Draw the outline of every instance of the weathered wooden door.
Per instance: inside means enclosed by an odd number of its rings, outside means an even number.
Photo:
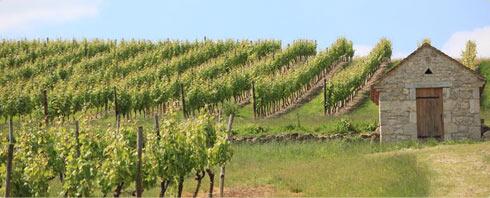
[[[416,91],[417,120],[417,130],[419,138],[429,138],[427,137],[442,138],[443,136],[443,105],[442,88],[417,88]]]

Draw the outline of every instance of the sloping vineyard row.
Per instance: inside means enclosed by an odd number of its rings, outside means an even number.
[[[336,41],[331,47],[315,56],[309,61],[292,70],[291,72],[276,79],[272,79],[266,76],[262,78],[257,79],[255,86],[255,91],[254,112],[259,116],[266,116],[280,110],[291,103],[297,97],[309,88],[308,86],[312,84],[318,76],[330,69],[338,63],[345,57],[352,57],[354,52],[351,41],[341,38]]]
[[[95,57],[86,58],[83,52],[82,58],[77,58],[76,60],[83,60],[84,63],[76,64],[71,60],[65,58],[63,59],[69,60],[71,64],[63,62],[52,62],[56,67],[51,67],[57,70],[45,70],[43,75],[34,76],[30,79],[17,82],[8,81],[8,86],[3,86],[0,88],[2,92],[1,96],[2,100],[0,111],[4,116],[22,115],[31,113],[33,109],[41,103],[41,90],[48,89],[59,81],[62,86],[65,86],[71,82],[67,72],[57,72],[76,66],[83,67],[82,69],[88,66],[96,70],[101,70],[108,65],[97,65],[97,67],[91,66],[101,62],[105,63],[119,60],[113,56],[105,56],[110,53],[94,53]],[[128,47],[136,51],[128,54],[135,54],[140,51],[141,48],[153,48],[154,45],[150,42],[135,41],[125,45],[125,42],[115,47],[122,48],[118,50],[114,49],[115,53],[111,54],[122,59],[128,55],[126,48]],[[86,78],[93,72],[89,72],[85,71],[86,72],[74,73],[82,78]],[[96,46],[105,46],[96,40],[94,43],[88,43],[87,46],[95,46],[94,48],[99,48]],[[58,94],[63,94],[71,90],[64,88],[56,90]],[[180,45],[180,42],[164,42],[162,45],[173,45],[173,43]],[[45,65],[46,60],[42,60],[39,62],[35,62],[32,64]],[[49,109],[56,115],[59,115],[58,110]],[[66,51],[66,54],[72,55],[73,51]],[[53,100],[49,103],[60,103]],[[132,46],[144,46],[140,48]],[[63,54],[58,55],[59,56],[68,56]],[[2,77],[4,78],[9,75],[3,75]],[[76,89],[83,88],[77,86]],[[20,67],[17,71],[22,69]],[[101,59],[98,57],[104,57]]]
[[[118,82],[118,80],[104,78],[92,78],[90,77],[104,73],[118,73],[116,72],[105,72],[104,68],[115,68],[117,71],[117,61],[111,61],[107,62],[101,61],[103,63],[113,63],[114,67],[110,67],[107,65],[100,65],[94,68],[102,71],[94,72],[86,72],[75,73],[75,76],[68,76],[73,78],[64,79],[62,83],[58,83],[59,86],[52,90],[49,98],[50,114],[54,116],[59,115],[65,116],[81,110],[85,108],[100,108],[106,106],[113,94],[113,87],[119,84],[110,81]],[[157,59],[150,57],[150,61],[132,62],[126,66],[138,69],[148,65],[153,66],[160,69],[165,67],[173,69],[175,71],[184,71],[184,67],[190,67],[201,64],[211,58],[217,57],[221,54],[236,46],[235,42],[228,41],[224,42],[215,42],[209,41],[202,45],[201,50],[192,50],[185,54],[199,54],[197,55],[175,56],[187,50],[177,49],[178,53],[163,53]],[[2,87],[3,91],[0,113],[4,116],[9,116],[30,114],[34,110],[40,113],[40,106],[42,102],[41,90],[47,86],[39,87],[45,83],[31,81],[22,81],[18,84],[13,83],[8,86]],[[90,79],[82,83],[76,81],[72,81],[72,79]],[[165,57],[173,59],[161,64],[161,60],[165,60]],[[120,82],[127,82],[125,78],[121,78]],[[103,87],[103,89],[97,89],[97,85]],[[74,85],[70,84],[73,82],[78,82]],[[81,64],[80,66],[85,66],[88,64]],[[94,65],[100,62],[95,61]],[[183,63],[188,66],[183,67]],[[137,65],[135,64],[140,64],[144,66]],[[131,74],[136,72],[129,72]],[[155,67],[152,73],[154,73]],[[101,81],[107,79],[107,81]],[[30,87],[25,85],[31,85]],[[108,58],[102,59],[107,60]]]
[[[225,54],[219,59],[214,59],[202,65],[197,68],[186,73],[182,75],[182,81],[186,84],[190,82],[195,78],[207,80],[211,80],[228,73],[233,71],[235,68],[247,65],[253,64],[252,61],[259,60],[268,55],[277,52],[281,47],[281,42],[274,40],[269,41],[265,41],[259,42],[255,45],[247,45],[237,50],[231,51]]]
[[[33,62],[28,62],[15,68],[8,68],[4,69],[2,77],[0,81],[2,84],[9,83],[16,83],[29,80],[30,79],[40,75],[47,71],[51,71],[55,69],[59,66],[63,66],[71,64],[75,64],[81,61],[85,58],[89,58],[99,53],[104,53],[110,50],[112,46],[110,44],[101,42],[93,42],[79,47],[72,50],[68,50],[63,53],[56,54],[42,59],[38,59]]]
[[[125,82],[125,76],[145,67],[154,66],[172,58],[178,57],[182,54],[189,53],[189,50],[203,45],[203,43],[196,42],[192,43],[169,42],[164,44],[153,50],[144,52],[139,54],[133,58],[119,62],[109,61],[107,65],[101,64],[97,66],[100,70],[90,75],[86,75],[86,73],[82,72],[67,83],[61,85],[52,90],[51,97],[55,97],[50,101],[68,101],[68,105],[59,105],[55,103],[52,109],[57,109],[61,112],[74,113],[84,108],[97,108],[99,109],[103,107],[107,108],[109,102],[113,102],[113,87],[120,86],[121,82]],[[63,111],[56,107],[64,107]]]
[[[19,41],[7,40],[3,40],[0,44],[0,70],[8,68],[16,68],[23,65],[28,62],[32,62],[40,60],[50,56],[66,53],[66,51],[75,50],[79,48],[84,48],[88,47],[89,41],[85,40],[81,41],[82,42],[75,40],[71,41],[59,40],[48,40],[44,41],[38,40],[23,40]],[[97,40],[89,42],[93,45],[92,43],[99,43],[105,45],[112,45],[112,43]]]
[[[215,107],[227,100],[233,99],[238,102],[237,98],[243,98],[249,94],[253,82],[255,78],[272,75],[285,67],[288,67],[304,57],[311,56],[316,54],[316,45],[313,41],[301,40],[296,41],[283,51],[279,53],[270,55],[256,62],[254,62],[249,66],[239,68],[229,73],[229,74],[216,79],[210,82],[205,80],[200,79],[193,81],[191,86],[187,89],[185,99],[187,102],[186,111],[192,112],[204,107],[206,104]]]
[[[189,42],[171,41],[166,41],[155,43],[129,43],[125,45],[123,43],[116,48],[112,49],[110,53],[100,54],[93,58],[83,61],[76,65],[68,66],[62,69],[70,70],[70,74],[81,74],[79,75],[74,75],[72,79],[68,82],[77,81],[83,81],[81,83],[89,77],[98,81],[111,81],[116,78],[126,75],[156,61],[164,61],[187,52],[192,48],[196,48],[202,44],[201,42]],[[94,81],[88,80],[92,83]]]
[[[254,45],[247,42],[241,42],[232,47],[228,50],[221,50],[217,53],[215,53],[211,56],[207,56],[208,58],[201,58],[198,61],[195,57],[201,56],[204,57],[205,54],[215,50],[216,46],[209,45],[209,49],[202,49],[206,46],[201,46],[199,51],[197,54],[189,55],[195,52],[190,52],[182,56],[178,56],[167,62],[158,62],[143,70],[129,74],[126,79],[119,79],[122,81],[120,85],[122,87],[143,87],[146,85],[151,84],[155,81],[159,80],[163,81],[168,82],[173,80],[173,78],[178,77],[182,81],[188,77],[188,79],[192,79],[196,77],[193,75],[197,73],[193,72],[205,66],[212,66],[212,64],[209,64],[220,60],[227,56],[231,53],[236,52],[240,52],[250,47],[254,47]],[[189,64],[186,70],[181,73],[177,73],[177,68],[182,62],[186,62]],[[166,70],[166,74],[159,75],[155,72],[159,70]],[[194,59],[193,63],[190,62]]]
[[[135,112],[143,112],[170,101],[174,98],[178,98],[178,89],[169,85],[176,84],[176,79],[179,79],[179,67],[184,68],[182,65],[187,65],[185,70],[183,68],[181,72],[185,72],[189,69],[196,67],[203,63],[216,59],[222,56],[225,52],[239,48],[241,44],[227,41],[218,43],[208,42],[203,46],[198,49],[189,51],[181,56],[177,56],[165,62],[159,62],[151,64],[146,68],[141,71],[130,73],[124,78],[117,79],[117,82],[113,82],[111,86],[103,86],[102,89],[105,90],[105,101],[111,100],[114,86],[120,90],[118,100],[118,105],[119,111],[126,116],[131,110]],[[160,77],[155,70],[165,70],[169,72]],[[103,104],[107,105],[107,101]]]
[[[74,66],[85,67],[90,64],[102,62],[111,62],[130,57],[128,54],[136,54],[145,48],[153,48],[153,44],[146,42],[132,42],[127,45],[123,43],[119,46],[123,50],[112,50],[118,52],[112,53],[92,53],[100,56],[86,58],[84,56],[75,60],[83,60],[88,63],[75,64],[79,62],[69,61],[73,64],[69,64],[62,61],[58,62],[53,62],[57,67],[52,67],[54,71],[50,70],[44,71],[43,75],[34,76],[29,80],[20,81],[19,83],[9,82],[8,86],[2,86],[2,101],[0,111],[5,116],[9,116],[29,114],[34,110],[40,110],[39,106],[42,102],[41,90],[49,89],[55,85],[60,85],[61,88],[50,90],[54,95],[49,102],[50,106],[56,108],[50,108],[50,115],[64,115],[81,110],[82,106],[78,99],[73,102],[68,100],[63,100],[62,95],[74,93],[74,90],[82,90],[80,86],[76,86],[67,88],[71,81],[69,72],[65,72]],[[91,72],[74,73],[82,78],[87,78]],[[103,70],[108,65],[99,65],[95,69]],[[168,42],[161,45],[174,45],[173,42]],[[44,60],[39,63],[33,63],[41,65],[44,64]],[[126,48],[130,48],[130,51],[135,51],[130,53]],[[94,45],[99,47],[98,41]],[[115,55],[107,57],[106,54]],[[72,56],[72,52],[66,52]],[[144,46],[142,47],[133,47],[135,46]],[[102,59],[97,57],[103,57]],[[92,44],[87,45],[92,46]]]
[[[329,81],[325,87],[324,94],[325,96],[324,107],[327,113],[334,113],[338,107],[344,105],[346,100],[350,98],[369,78],[379,67],[384,62],[390,60],[392,51],[390,41],[386,39],[381,39],[369,54],[368,56],[360,60],[355,64],[342,70]]]
[[[296,41],[285,49],[278,52],[281,43],[274,41],[214,41],[192,42],[169,41],[157,43],[145,42],[130,42],[96,53],[97,46],[92,51],[90,57],[86,57],[84,52],[76,62],[63,62],[56,64],[52,69],[41,72],[29,80],[25,79],[0,88],[0,116],[37,115],[42,117],[44,100],[42,90],[47,89],[49,94],[48,101],[48,113],[51,118],[69,116],[77,112],[93,109],[97,112],[114,108],[114,98],[117,98],[118,112],[126,115],[132,112],[158,111],[175,102],[186,103],[185,112],[194,112],[208,105],[215,108],[227,100],[233,100],[240,102],[249,98],[253,82],[256,82],[257,108],[279,109],[278,107],[268,108],[272,105],[285,105],[298,91],[303,90],[322,72],[326,70],[341,57],[352,56],[352,43],[344,39],[340,39],[327,50],[312,58],[306,63],[301,62],[316,54],[316,42],[304,40]],[[65,54],[73,54],[74,49]]]
[[[152,45],[141,43],[130,43],[128,44],[123,44],[110,50],[110,52],[104,53],[99,53],[92,57],[86,58],[75,64],[64,64],[50,70],[45,71],[40,75],[35,76],[26,87],[32,90],[40,90],[44,89],[51,90],[56,90],[69,84],[76,83],[80,78],[84,80],[90,79],[91,77],[104,72],[103,70],[110,68],[110,65],[117,64],[140,54],[148,53],[157,49],[160,45]],[[83,85],[78,85],[79,87],[83,87]]]
[[[168,106],[168,103],[181,100],[181,90],[184,85],[186,95],[196,86],[200,86],[208,87],[216,80],[225,77],[246,65],[254,65],[255,59],[259,59],[271,53],[274,53],[280,47],[277,41],[260,41],[252,44],[243,43],[240,47],[234,49],[233,52],[225,53],[223,56],[213,59],[194,69],[187,70],[181,75],[173,75],[166,79],[155,78],[153,73],[148,73],[145,82],[138,85],[140,89],[132,89],[124,90],[121,94],[121,101],[118,101],[123,114],[129,113],[130,110],[137,111],[144,111],[150,108],[161,108],[161,106]],[[221,67],[226,67],[223,69],[217,69],[216,78],[207,79],[203,79],[194,71],[208,68],[212,69]],[[186,110],[197,110],[205,105],[194,107],[191,103],[187,103]],[[224,98],[218,95],[220,101],[224,101],[230,97]],[[247,57],[242,58],[237,61],[237,57]],[[127,83],[132,83],[131,79],[127,81]],[[201,84],[194,84],[197,80]],[[246,52],[246,55],[240,55]],[[200,99],[204,101],[205,97]]]

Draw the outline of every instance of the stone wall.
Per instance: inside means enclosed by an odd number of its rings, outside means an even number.
[[[417,139],[416,88],[443,88],[443,109],[444,139],[475,139],[480,138],[480,100],[480,87],[484,86],[484,81],[474,73],[462,67],[456,62],[431,46],[426,45],[420,48],[389,73],[373,87],[379,91],[379,113],[381,141],[392,141]],[[431,70],[433,74],[424,74],[427,69]]]
[[[476,139],[480,138],[481,134],[480,107],[480,99],[479,88],[449,88],[445,91],[444,100],[444,107],[443,109],[444,113],[445,139],[466,139],[464,138]]]

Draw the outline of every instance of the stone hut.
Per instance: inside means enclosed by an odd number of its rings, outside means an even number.
[[[403,140],[413,140],[425,138],[435,138],[443,140],[477,139],[481,138],[480,98],[485,82],[485,78],[429,44],[424,44],[390,70],[372,85],[371,98],[379,107],[380,138],[382,142],[387,142]]]

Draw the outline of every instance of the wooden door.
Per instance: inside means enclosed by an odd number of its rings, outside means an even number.
[[[431,137],[438,138],[443,138],[443,105],[442,88],[417,88],[416,91],[417,120],[417,130],[419,138],[427,138]]]

